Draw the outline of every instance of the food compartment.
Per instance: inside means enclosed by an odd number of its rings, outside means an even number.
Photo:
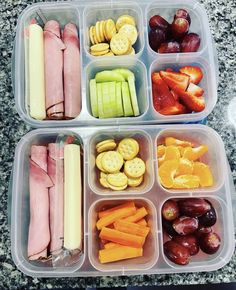
[[[141,55],[144,48],[144,41],[143,18],[143,13],[140,7],[136,3],[132,2],[114,3],[116,2],[110,3],[106,2],[101,4],[99,3],[95,3],[86,7],[83,16],[84,20],[83,25],[85,33],[84,34],[84,48],[86,52],[89,57],[94,57],[90,53],[90,42],[89,31],[90,27],[95,25],[97,21],[112,19],[115,23],[120,16],[124,15],[128,15],[134,18],[138,34],[137,40],[133,46],[135,52],[135,56],[138,57]]]
[[[192,148],[198,148],[194,153],[184,155],[182,149],[177,147],[180,151],[179,157],[182,158],[190,160],[194,169],[189,172],[182,168],[183,172],[179,175],[191,175],[195,173],[200,179],[200,185],[203,184],[202,187],[192,186],[196,183],[190,176],[191,183],[187,182],[186,188],[179,189],[174,189],[172,184],[167,188],[162,185],[159,174],[160,166],[157,170],[157,177],[158,183],[163,189],[167,193],[187,192],[185,193],[192,192],[196,195],[202,194],[202,192],[209,192],[216,193],[216,190],[222,187],[225,180],[226,165],[224,157],[221,153],[224,152],[224,146],[222,141],[216,132],[205,126],[192,126],[191,131],[188,127],[179,126],[174,129],[170,128],[162,130],[157,136],[156,141],[156,145],[165,145],[165,137],[172,137],[184,141],[190,142],[193,146]],[[180,168],[178,164],[176,172],[176,165],[172,163],[170,170],[167,170],[166,177],[171,176],[172,182],[176,178],[176,174]],[[213,184],[208,179],[205,187],[205,180],[202,184],[201,178],[205,178],[206,174],[211,181],[211,175],[213,178]],[[168,159],[173,161],[176,157],[174,153],[173,158],[165,157],[163,154],[165,160],[162,164]],[[173,144],[167,143],[167,145],[181,146],[181,144],[171,142]],[[204,165],[200,164],[200,170],[199,167],[199,163],[205,163],[210,170],[206,169]],[[195,162],[199,161],[196,170],[195,168],[195,164],[191,161]],[[187,144],[184,144],[185,148],[192,147]],[[204,174],[200,173],[204,172]]]
[[[81,17],[79,12],[73,4],[60,3],[56,7],[54,3],[48,3],[45,5],[41,4],[37,4],[30,7],[23,13],[20,19],[19,31],[16,40],[16,63],[15,80],[16,106],[19,113],[25,119],[36,124],[44,123],[45,125],[50,123],[59,124],[70,121],[79,115],[63,117],[60,116],[51,118],[47,115],[43,116],[42,107],[46,107],[39,101],[42,89],[40,88],[34,93],[38,95],[37,105],[32,103],[32,111],[30,111],[30,82],[29,67],[30,63],[29,58],[29,24],[37,24],[44,29],[45,24],[49,21],[54,20],[58,22],[62,31],[68,23],[72,23],[76,25],[78,38],[80,38],[80,31],[81,25],[80,21]],[[50,46],[53,51],[54,48],[54,56],[58,54],[58,50],[65,48],[62,41],[58,40],[58,46],[57,48],[54,42],[58,32],[55,23],[47,27],[48,32],[47,39],[51,42]],[[37,74],[37,83],[43,83],[46,87],[46,73],[41,74],[38,68],[39,66],[45,69],[44,65],[37,65],[37,69],[34,68],[34,73]],[[37,41],[39,48],[40,45],[38,37],[39,29],[35,28],[32,33]],[[82,102],[82,91],[80,87],[80,104],[73,105],[80,107],[76,110],[81,112]],[[37,54],[37,59],[41,58],[41,51],[32,48],[32,54]],[[60,87],[63,86],[63,93],[65,96],[65,83],[68,82],[64,80],[64,86],[60,81],[56,89],[60,90]],[[55,99],[59,97],[53,105],[55,106],[62,101],[57,90]],[[78,61],[81,65],[82,54],[82,50],[80,50],[80,55],[76,54],[79,58]],[[61,112],[62,108],[58,106],[56,113]],[[76,82],[81,83],[81,75]],[[32,83],[35,83],[34,77],[31,76]],[[76,33],[67,29],[67,33]],[[54,70],[54,77],[58,77],[58,75]],[[59,66],[58,65],[53,68],[58,70]],[[38,108],[38,112],[36,112],[36,108]],[[50,113],[50,108],[47,109]],[[69,111],[66,112],[70,114]],[[45,41],[43,43],[44,46]]]
[[[153,154],[151,140],[150,136],[144,131],[135,129],[131,132],[129,129],[124,130],[115,132],[110,130],[101,131],[92,137],[89,142],[88,159],[88,182],[91,189],[97,194],[101,195],[132,194],[143,194],[148,192],[152,187],[154,182],[153,165]],[[139,145],[139,152],[137,156],[142,159],[145,164],[145,172],[143,175],[143,179],[140,185],[133,187],[129,186],[124,189],[120,189],[113,190],[109,188],[104,188],[100,182],[101,174],[96,164],[96,159],[99,154],[96,149],[96,145],[100,142],[113,139],[116,144],[115,148],[111,150],[117,150],[117,146],[121,140],[123,140],[126,138],[131,138],[137,141]],[[123,172],[123,166],[119,171]],[[109,149],[105,150],[108,151]]]
[[[202,8],[200,4],[192,0],[184,3],[184,5],[182,1],[171,1],[170,0],[160,3],[154,2],[147,6],[146,11],[146,19],[145,19],[147,27],[147,42],[148,50],[153,57],[159,55],[163,55],[156,52],[152,49],[149,43],[149,35],[150,30],[149,21],[151,17],[155,15],[159,15],[167,21],[171,25],[173,21],[175,14],[178,9],[185,9],[188,13],[190,17],[190,23],[188,33],[193,33],[197,34],[200,38],[200,46],[197,52],[185,52],[192,54],[194,53],[201,54],[207,46],[207,35],[208,33],[205,28],[209,26],[206,13]],[[165,41],[165,37],[164,39],[163,34],[159,34],[159,39],[163,38],[163,44]],[[183,37],[177,37],[179,43]],[[169,36],[169,40],[173,40],[173,38]],[[169,35],[170,33],[164,34]],[[166,52],[169,54],[171,52]],[[182,51],[178,53],[183,53]]]
[[[134,74],[134,81],[136,92],[138,110],[140,115],[134,116],[135,110],[132,97],[130,93],[130,101],[128,100],[131,106],[132,106],[133,116],[128,117],[124,117],[125,111],[128,111],[129,108],[128,103],[126,106],[127,100],[124,104],[124,100],[122,98],[123,113],[123,117],[116,118],[118,123],[119,119],[124,120],[132,120],[133,117],[138,120],[145,115],[148,109],[149,105],[149,101],[147,87],[147,71],[145,65],[140,61],[132,57],[128,57],[124,60],[113,58],[112,62],[108,59],[101,59],[95,60],[88,65],[85,70],[86,76],[86,87],[87,109],[88,113],[93,116],[91,105],[90,96],[91,93],[90,88],[90,80],[94,79],[97,73],[104,71],[119,69],[127,69]],[[96,118],[96,122],[100,122],[105,121],[109,122],[105,116],[101,119]],[[108,111],[112,104],[112,101],[110,97],[110,106],[104,111],[105,115],[107,110]],[[99,105],[103,105],[102,106],[104,110],[104,104],[97,104],[99,109]],[[123,82],[117,80],[116,84]],[[110,117],[108,119],[114,120],[114,118]],[[124,78],[127,83],[128,79]],[[129,84],[129,91],[131,92]],[[98,98],[98,92],[97,95]]]
[[[214,269],[221,268],[222,260],[227,260],[229,255],[229,248],[227,216],[227,207],[225,203],[222,199],[208,196],[201,196],[198,198],[184,198],[180,195],[175,197],[166,199],[162,204],[161,209],[170,201],[175,203],[179,210],[178,218],[172,220],[172,221],[164,219],[163,214],[160,212],[163,230],[162,231],[162,254],[167,265],[174,270],[182,271],[186,268],[190,271],[200,271],[204,266],[204,270],[210,271],[214,266]],[[197,220],[198,229],[194,231],[194,227],[186,227],[187,223],[186,218],[190,219]],[[207,214],[207,205],[212,212],[212,208],[214,208],[215,214],[215,220],[208,218],[214,216]],[[174,235],[171,231],[173,230],[173,224],[179,232],[189,231],[188,235],[179,235],[174,229]],[[170,203],[167,208],[165,206],[165,214],[170,217],[171,216]],[[175,242],[174,244],[170,244],[164,249],[164,244],[169,241]],[[181,224],[179,221],[184,216],[185,221]],[[178,203],[178,202],[182,202],[181,209]],[[173,254],[171,259],[166,255],[170,255]],[[179,252],[174,252],[177,248]],[[200,216],[204,211],[205,214]],[[167,231],[164,229],[168,227]],[[206,220],[206,214],[208,217]],[[182,225],[185,223],[185,227]],[[173,204],[171,207],[173,209]],[[184,236],[185,240],[183,241]]]
[[[123,274],[126,271],[145,270],[149,269],[157,262],[158,256],[157,226],[156,221],[157,221],[156,210],[153,204],[150,200],[143,198],[135,198],[131,200],[127,198],[118,198],[116,199],[102,199],[96,202],[90,207],[88,216],[89,224],[89,259],[94,268],[100,271],[104,271],[109,272],[114,271],[122,271]],[[98,212],[129,202],[129,201],[133,201],[137,208],[141,208],[143,207],[147,210],[148,214],[145,218],[147,222],[147,226],[151,228],[150,229],[143,246],[143,256],[118,261],[109,263],[100,263],[99,258],[99,248],[100,244],[99,239],[99,231],[97,230],[96,223],[98,219]]]
[[[51,153],[56,155],[48,155],[47,163],[48,169],[48,173],[45,172],[53,182],[55,187],[54,193],[62,191],[58,188],[62,183],[58,179],[60,175],[60,169],[62,149],[61,145],[71,143],[75,140],[79,141],[83,148],[80,136],[65,130],[58,133],[50,131],[39,132],[35,134],[34,132],[28,134],[18,145],[16,152],[17,160],[15,160],[13,182],[13,191],[14,193],[12,207],[12,226],[11,230],[12,248],[12,256],[15,263],[21,270],[28,275],[41,275],[46,276],[67,274],[75,271],[81,267],[84,263],[86,247],[83,238],[84,226],[83,213],[84,209],[83,204],[83,189],[81,202],[82,206],[81,233],[82,233],[81,246],[81,250],[67,250],[63,247],[61,251],[58,247],[50,256],[49,249],[52,244],[46,243],[45,236],[49,235],[49,240],[52,233],[41,232],[41,239],[45,241],[43,244],[46,246],[47,257],[45,259],[29,260],[28,255],[28,241],[30,218],[30,170],[37,172],[37,177],[31,182],[39,182],[35,185],[38,193],[42,185],[43,177],[39,175],[39,170],[42,174],[39,164],[35,162],[38,157],[42,162],[42,146],[47,146],[51,143],[58,145],[60,149]],[[53,213],[57,213],[60,207],[60,203],[59,199],[50,199],[50,189],[48,195],[48,206],[47,203],[47,198],[44,198],[45,209],[41,208],[40,212],[42,223],[46,224],[42,214],[46,210],[50,211],[50,201],[54,200]],[[42,206],[42,202],[35,196],[32,200],[32,204],[36,201],[38,206]],[[38,146],[39,151],[34,147],[34,160],[30,162],[30,154],[32,157],[32,146]],[[54,165],[48,160],[54,156],[57,158]],[[81,156],[81,178],[83,177],[83,160]],[[36,245],[33,246],[33,242],[37,244],[37,240],[33,239],[32,245],[36,252]],[[32,216],[36,219],[39,213],[35,212]],[[63,238],[64,246],[69,240]],[[53,175],[52,170],[55,171],[55,179],[53,179]],[[56,219],[60,221],[60,213]],[[54,241],[54,249],[58,243]],[[56,228],[59,230],[59,223]],[[51,222],[48,219],[48,224]],[[58,234],[54,232],[56,236]]]
[[[190,121],[194,118],[201,119],[205,118],[213,109],[216,103],[217,99],[217,90],[215,82],[212,73],[210,65],[206,60],[201,57],[193,57],[180,55],[178,56],[170,55],[172,56],[161,56],[151,64],[149,75],[150,82],[151,86],[151,105],[153,109],[154,113],[157,118],[162,120],[179,122],[184,121]],[[196,87],[192,83],[191,76],[186,90],[190,90],[190,86],[194,86],[194,91],[197,87],[196,97],[194,92],[190,94],[194,94],[194,100],[190,103],[185,101],[180,95],[177,102],[184,106],[184,111],[181,110],[177,112],[164,113],[162,114],[157,111],[158,109],[154,103],[155,102],[154,98],[156,98],[153,93],[154,89],[152,79],[152,74],[155,72],[166,71],[167,75],[169,69],[173,70],[174,72],[178,72],[182,68],[187,71],[191,74],[190,66],[195,70],[194,75],[200,79],[201,74],[202,78]],[[175,95],[182,91],[181,86],[186,82],[180,79],[180,81],[176,80],[176,89],[172,89],[168,84],[168,88],[170,93],[174,92],[174,99],[176,99]],[[202,97],[198,94],[198,90],[203,89],[203,105],[205,102],[205,106],[202,106],[202,100],[199,106],[198,101]],[[169,109],[170,106],[165,107],[164,101],[167,102],[167,97],[170,102],[168,95],[164,95],[166,96],[165,101],[161,98],[159,102],[165,109]],[[171,82],[172,75],[170,71],[170,76],[166,75]],[[167,84],[163,78],[161,79]],[[159,92],[156,92],[158,97]],[[173,88],[175,83],[173,81]],[[173,98],[172,94],[170,98]]]

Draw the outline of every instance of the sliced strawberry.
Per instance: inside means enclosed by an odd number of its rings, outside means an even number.
[[[174,72],[172,72],[160,71],[160,75],[161,77],[166,83],[169,87],[170,89],[174,90],[176,87],[185,91],[187,88],[189,84],[189,80],[190,80],[189,76],[185,74]]]
[[[185,74],[189,76],[190,76],[190,82],[191,82],[197,85],[201,81],[203,77],[203,73],[201,69],[202,68],[191,66],[185,66],[180,69],[180,72]]]
[[[179,101],[179,96],[178,95],[175,91],[171,90],[171,92],[174,97],[175,101]]]
[[[157,111],[166,107],[172,106],[175,104],[175,100],[168,87],[165,82],[161,78],[159,73],[154,73],[152,74],[152,78],[153,88],[152,86],[153,94],[153,100],[154,106]]]
[[[166,68],[166,72],[173,72],[175,71],[171,68]]]
[[[187,112],[185,106],[184,106],[181,104],[177,102],[172,106],[171,106],[164,108],[158,112],[161,114],[164,115],[174,115],[185,114]]]
[[[205,108],[205,102],[203,97],[198,97],[194,95],[191,93],[180,90],[179,90],[175,92],[178,94],[181,101],[187,108],[191,110],[196,112],[200,112],[204,110]]]
[[[190,83],[188,88],[187,91],[188,92],[193,94],[194,95],[199,97],[203,95],[204,94],[204,90],[200,87],[192,83]]]

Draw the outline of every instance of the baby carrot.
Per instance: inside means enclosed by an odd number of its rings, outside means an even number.
[[[139,257],[143,255],[143,249],[141,248],[136,248],[124,246],[121,246],[117,247],[108,249],[104,249],[99,251],[99,259],[101,263],[107,263],[122,260],[132,258]]]

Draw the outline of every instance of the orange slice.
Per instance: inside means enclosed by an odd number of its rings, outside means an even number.
[[[188,147],[188,146],[193,147],[193,144],[190,142],[182,140],[177,139],[173,137],[166,137],[165,140],[165,145],[168,146],[173,145],[177,146]]]
[[[160,145],[158,146],[157,147],[157,154],[158,158],[162,157],[165,153],[166,151],[166,147],[164,145]]]
[[[187,175],[185,174],[190,175],[193,173],[193,162],[185,158],[180,158],[180,160],[178,168],[176,174],[176,176],[183,175]]]
[[[177,177],[173,180],[173,185],[172,187],[176,189],[189,189],[198,188],[200,184],[200,180],[198,176],[189,174],[185,174],[187,175],[181,175]]]
[[[176,173],[179,164],[179,160],[167,160],[160,166],[158,172],[160,180],[161,185],[167,188],[171,188],[173,187],[174,177]]]
[[[193,174],[199,177],[200,181],[200,185],[203,187],[208,187],[213,185],[214,181],[213,182],[213,177],[210,169],[209,166],[201,162],[195,162],[193,168]]]
[[[184,148],[181,153],[182,153],[182,157],[190,160],[195,161],[205,154],[208,150],[208,146],[206,145],[200,145],[200,146],[195,148],[189,147]]]
[[[163,164],[163,162],[167,161],[168,160],[179,160],[180,158],[180,154],[179,150],[177,146],[167,146],[165,152],[165,153],[162,157],[158,158],[158,164],[159,166]]]

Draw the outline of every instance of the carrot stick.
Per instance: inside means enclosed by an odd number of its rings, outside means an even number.
[[[105,249],[109,249],[117,247],[120,247],[121,245],[116,243],[110,242],[109,242],[105,244],[104,247]]]
[[[108,249],[104,249],[99,251],[99,259],[101,263],[107,263],[121,260],[133,258],[142,256],[143,254],[143,249],[141,248],[136,248],[124,246],[119,246],[119,247]]]
[[[125,221],[134,222],[134,223],[138,221],[144,217],[148,214],[147,210],[143,207],[138,209],[137,209],[136,213],[134,215],[127,217],[124,219]]]
[[[135,223],[143,226],[147,226],[147,223],[145,219],[144,218],[139,221]]]
[[[127,202],[122,204],[115,207],[110,208],[106,210],[100,211],[98,214],[99,219],[106,215],[107,215],[118,209],[120,209],[128,207],[135,207],[135,205],[133,201],[129,201]]]
[[[131,234],[144,237],[145,237],[145,239],[148,234],[150,229],[149,228],[149,227],[142,226],[135,223],[133,223],[121,220],[117,220],[114,224],[114,228],[117,230],[122,232]]]
[[[140,236],[130,234],[121,232],[116,230],[104,227],[103,227],[99,235],[99,236],[101,239],[105,239],[113,242],[116,243],[123,245],[137,248],[141,248],[143,245],[145,241],[145,238]]]
[[[115,222],[116,220],[124,218],[132,215],[135,214],[136,210],[135,206],[129,206],[131,207],[127,207],[119,209],[118,209],[109,214],[104,216],[97,221],[96,225],[98,230],[101,230],[102,228],[107,226]]]

